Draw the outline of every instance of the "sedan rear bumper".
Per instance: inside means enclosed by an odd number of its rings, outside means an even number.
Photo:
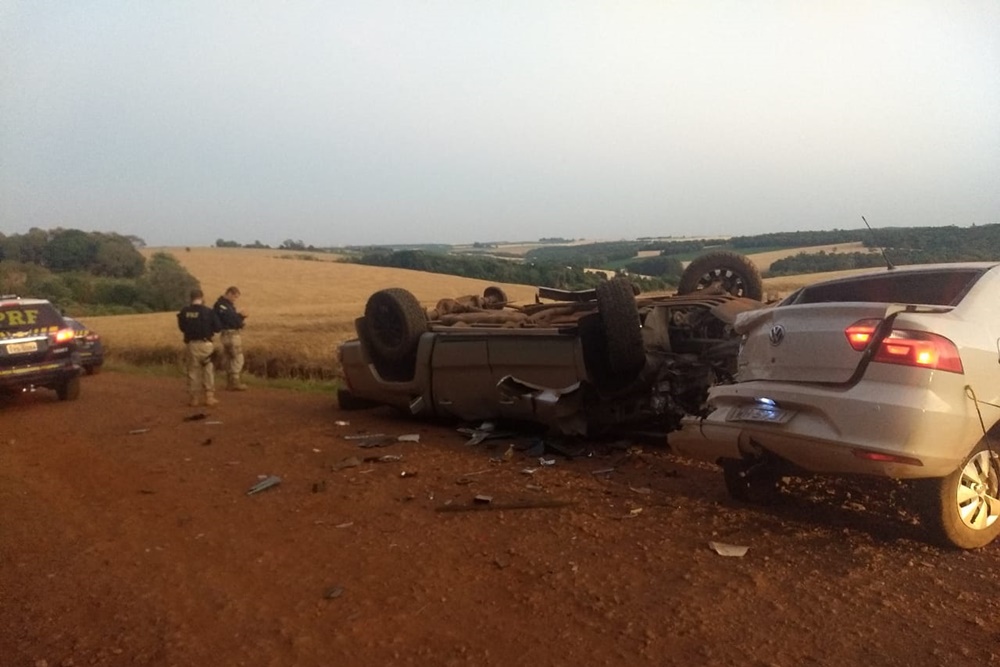
[[[681,430],[668,436],[671,449],[684,456],[715,462],[721,459],[773,455],[809,472],[866,474],[899,478],[941,477],[955,470],[983,434],[975,405],[966,395],[962,375],[940,379],[934,388],[868,381],[852,387],[836,387],[760,381],[714,387],[709,398],[714,410],[705,419],[686,417]],[[763,406],[760,413],[747,409],[756,405]]]

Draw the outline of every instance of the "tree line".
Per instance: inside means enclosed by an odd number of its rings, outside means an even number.
[[[372,250],[343,261],[367,265],[406,269],[466,277],[502,283],[524,284],[570,290],[590,289],[608,278],[607,274],[597,274],[585,271],[583,266],[571,266],[554,262],[534,261],[519,262],[478,255],[457,255],[416,250]],[[634,280],[644,292],[666,288],[666,284],[658,279],[639,279]]]
[[[137,248],[144,245],[141,239],[117,234],[58,228],[53,230],[33,228],[24,234],[0,235],[0,292],[47,299],[63,311],[79,315],[136,313],[176,310],[188,303],[190,290],[199,286],[198,281],[170,254],[157,252],[147,261]]]

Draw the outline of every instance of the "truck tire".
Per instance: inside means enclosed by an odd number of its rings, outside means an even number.
[[[365,310],[368,338],[366,342],[377,355],[386,361],[392,363],[404,362],[412,357],[416,349],[420,336],[429,329],[425,311],[413,294],[403,288],[390,288],[376,292],[369,297]]]
[[[689,294],[718,284],[727,292],[735,296],[761,300],[763,295],[763,283],[758,269],[750,259],[743,255],[729,251],[716,251],[701,256],[692,261],[682,273],[677,294]]]
[[[485,288],[483,295],[483,307],[486,309],[502,309],[508,301],[507,295],[503,289],[494,285]]]
[[[637,305],[632,285],[626,278],[615,278],[598,284],[596,291],[598,309],[607,346],[607,359],[611,373],[622,378],[630,378],[635,376],[645,364],[645,354]]]

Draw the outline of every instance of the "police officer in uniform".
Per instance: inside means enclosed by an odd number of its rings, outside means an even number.
[[[217,300],[214,305],[214,310],[217,315],[222,327],[221,339],[224,356],[223,364],[227,373],[227,389],[237,391],[244,391],[248,389],[247,385],[241,382],[240,377],[244,363],[241,333],[247,315],[243,312],[236,309],[235,303],[241,295],[240,290],[235,286],[231,286]]]
[[[203,292],[199,289],[193,289],[190,293],[191,303],[180,310],[177,315],[179,329],[183,332],[186,351],[186,365],[191,406],[196,407],[202,405],[215,406],[218,402],[214,395],[214,368],[212,359],[214,334],[221,330],[221,324],[214,310],[203,304]],[[205,397],[202,404],[202,391]]]

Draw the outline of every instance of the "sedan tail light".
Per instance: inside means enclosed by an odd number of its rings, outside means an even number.
[[[872,359],[873,362],[887,363],[940,370],[957,373],[965,373],[956,345],[945,337],[927,332],[894,328],[880,343]],[[845,329],[845,333],[852,348],[858,351],[866,350],[871,341],[880,320],[868,319],[859,321]]]
[[[52,342],[56,344],[62,344],[70,342],[74,340],[75,336],[74,330],[70,328],[62,329],[50,335]]]

